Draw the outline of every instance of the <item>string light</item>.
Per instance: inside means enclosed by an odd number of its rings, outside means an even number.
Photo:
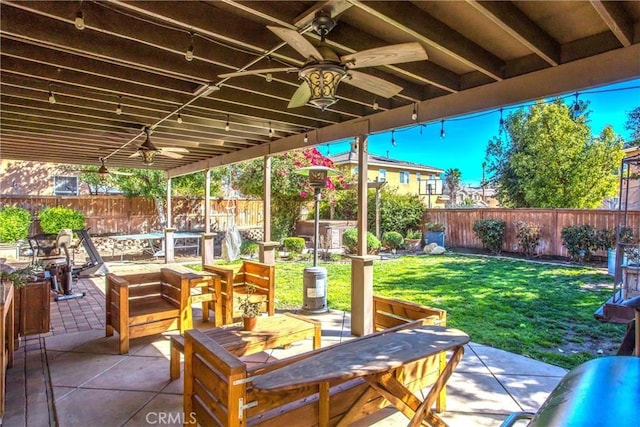
[[[265,77],[266,82],[272,82],[273,78],[272,74],[271,73],[267,73]]]
[[[76,14],[76,16],[74,22],[75,28],[79,30],[83,30],[85,27],[85,23],[83,13],[80,9]]]
[[[579,104],[578,95],[579,95],[577,91],[575,94],[575,99],[573,107],[574,112],[578,112],[580,108]]]
[[[182,124],[183,122],[183,120],[181,116],[181,113],[178,113],[177,116],[177,122],[178,124]]]
[[[119,101],[118,103],[115,111],[117,115],[121,115],[122,111],[121,101],[121,97],[119,97]]]
[[[186,52],[185,53],[185,59],[188,61],[192,61],[194,57],[194,49],[193,44],[194,34],[192,33],[190,33],[191,41],[189,46]]]
[[[445,119],[441,120],[441,125],[440,138],[443,139],[446,137],[444,126],[444,120]]]
[[[416,105],[414,104],[412,113],[411,118],[414,121],[416,121],[418,117],[417,112]]]
[[[394,136],[395,132],[395,129],[393,129],[391,133],[391,145],[394,147],[396,147],[397,144]]]
[[[230,128],[229,121],[229,115],[227,115],[227,118],[225,126],[225,131],[229,132]]]
[[[503,108],[501,106],[500,111],[499,129],[499,134],[503,134],[502,133],[504,129]]]
[[[305,132],[304,139],[304,143],[308,143],[309,139],[308,138],[308,134],[309,133]]]
[[[274,133],[271,122],[269,122],[269,132],[268,130],[269,137],[273,137],[273,133]]]
[[[50,84],[49,86],[48,99],[49,103],[54,104],[56,103],[56,99],[52,91],[51,86]]]
[[[373,110],[377,111],[379,109],[379,105],[375,99],[372,105]]]
[[[331,145],[327,144],[327,152],[326,156],[329,157],[331,155],[330,152],[330,146]]]

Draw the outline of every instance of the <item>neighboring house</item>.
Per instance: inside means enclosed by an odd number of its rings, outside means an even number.
[[[419,194],[426,207],[444,208],[446,197],[442,196],[443,182],[440,175],[445,171],[438,168],[421,164],[408,162],[374,154],[369,154],[368,161],[368,181],[376,181],[386,182],[391,186],[397,188],[399,194]],[[358,168],[358,154],[353,144],[351,150],[329,157],[333,162],[336,168],[341,170],[347,179],[351,178],[356,179]]]
[[[479,187],[463,186],[457,190],[456,197],[456,201],[455,205],[458,207],[464,206],[477,207],[498,207],[499,205],[496,195],[496,191],[494,188],[484,187],[486,188]]]
[[[622,210],[628,210],[640,210],[640,148],[636,146],[623,149],[624,155],[625,163],[629,164],[630,170],[627,174],[626,168],[623,172],[622,189],[618,185],[618,190],[614,196],[604,199],[600,209],[606,209],[617,210],[622,196],[623,205]]]
[[[0,163],[0,194],[5,195],[56,196],[78,196],[90,194],[87,184],[79,180],[79,173],[71,169],[69,165],[2,159]],[[108,194],[114,194],[112,190]]]

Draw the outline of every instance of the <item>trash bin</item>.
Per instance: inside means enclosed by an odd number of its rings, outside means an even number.
[[[304,314],[316,314],[323,313],[328,311],[327,300],[327,270],[323,267],[308,267],[304,269],[303,284],[303,305],[301,311]]]

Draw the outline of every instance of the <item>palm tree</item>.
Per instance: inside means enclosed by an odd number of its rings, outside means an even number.
[[[461,179],[461,173],[459,169],[455,168],[450,168],[445,171],[444,178],[444,182],[446,193],[449,197],[449,202],[448,207],[456,207],[456,194],[460,187]]]

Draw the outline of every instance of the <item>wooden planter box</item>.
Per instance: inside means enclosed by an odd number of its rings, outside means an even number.
[[[50,283],[46,280],[40,281],[27,283],[25,286],[17,290],[15,298],[16,315],[15,320],[17,333],[21,336],[50,332]]]

